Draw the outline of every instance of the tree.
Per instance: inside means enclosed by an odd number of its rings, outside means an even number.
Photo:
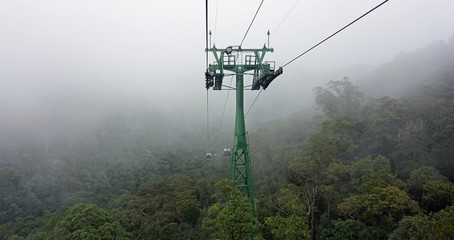
[[[392,155],[395,160],[395,164],[398,169],[398,173],[402,178],[407,178],[412,171],[422,166],[427,164],[431,161],[430,152],[432,141],[431,133],[429,128],[429,124],[421,119],[413,118],[406,121],[398,131],[398,134],[393,141],[396,145],[394,147],[395,149]],[[434,165],[434,162],[430,163]]]
[[[325,174],[327,166],[323,165],[320,161],[309,156],[305,156],[289,167],[289,178],[290,182],[294,184],[300,188],[302,193],[302,199],[308,212],[308,221],[310,228],[310,233],[311,239],[315,239],[316,222],[316,218],[317,204],[322,195],[321,190],[325,183]]]
[[[349,170],[352,181],[352,184],[359,192],[364,193],[368,192],[378,187],[383,187],[392,186],[401,187],[404,185],[402,181],[396,178],[391,172],[391,165],[390,160],[382,156],[378,156],[374,159],[368,156],[368,157],[357,159],[349,166]]]
[[[454,179],[454,164],[452,160],[454,153],[454,89],[451,85],[449,88],[451,89],[450,98],[446,99],[446,103],[445,103],[440,111],[439,116],[435,122],[435,130],[433,136],[433,142],[434,148],[433,155],[436,160],[437,164],[436,165],[444,175],[448,176],[448,177],[452,182]],[[454,84],[454,76],[453,76],[449,84]]]
[[[399,220],[403,215],[415,213],[419,212],[419,209],[415,201],[412,200],[405,192],[394,186],[390,186],[382,188],[375,188],[368,193],[347,198],[343,203],[339,205],[339,208],[347,215],[357,219],[362,219],[367,221],[369,216],[387,216]]]
[[[410,173],[410,177],[407,181],[408,188],[408,192],[418,201],[419,201],[421,206],[428,211],[438,211],[454,203],[454,184],[447,180],[447,178],[440,174],[435,168],[431,167],[424,166],[415,170]]]
[[[276,239],[302,240],[309,239],[309,230],[306,222],[307,214],[304,204],[302,204],[300,190],[294,185],[290,185],[289,188],[282,188],[271,201],[271,204],[277,212],[276,215],[265,218],[265,225],[270,229],[272,236]]]
[[[18,184],[19,178],[20,180],[20,175],[19,171],[12,167],[0,167],[0,187],[3,188],[16,188]]]
[[[77,204],[66,211],[64,218],[60,221],[57,224],[53,230],[51,235],[48,239],[76,240],[77,239],[104,239],[106,240],[111,239],[124,240],[128,239],[132,236],[106,211],[93,204]]]
[[[228,180],[221,180],[216,184],[217,190],[218,202],[212,205],[208,210],[208,216],[204,219],[202,224],[204,229],[207,231],[210,236],[221,239],[240,240],[247,239],[258,234],[259,226],[258,220],[252,215],[252,207],[247,197],[244,197],[232,182]]]
[[[421,201],[424,188],[424,186],[430,181],[443,180],[447,179],[439,173],[435,168],[426,166],[423,166],[411,172],[410,175],[409,179],[407,181],[407,185],[408,191],[417,201]]]
[[[339,80],[335,81],[331,81],[327,84],[329,88],[325,89],[320,87],[315,88],[314,91],[316,95],[315,101],[319,108],[324,112],[327,117],[332,118],[341,118],[346,119],[350,121],[358,119],[359,112],[362,100],[363,100],[363,94],[359,91],[358,87],[352,84],[346,76],[342,81]]]
[[[426,240],[433,239],[431,236],[431,220],[428,216],[424,215],[418,215],[414,216],[405,216],[400,222],[399,220],[399,225],[397,229],[393,233],[389,235],[389,240],[404,240],[408,239],[417,240]]]
[[[428,240],[451,239],[454,234],[454,206],[450,206],[436,213],[431,213],[427,215],[405,216],[399,223],[399,225],[389,237],[390,240]]]
[[[438,239],[447,239],[452,238],[453,235],[454,237],[454,206],[450,206],[446,208],[435,214],[434,215],[434,236]]]
[[[153,183],[143,187],[135,194],[127,197],[124,202],[127,206],[126,213],[122,214],[127,216],[127,221],[130,229],[136,239],[156,238],[157,239],[170,239],[177,235],[180,238],[195,238],[200,235],[196,230],[201,225],[199,220],[201,213],[200,206],[206,204],[206,196],[202,196],[201,193],[211,195],[206,182],[202,181],[198,184],[196,180],[188,176],[182,175],[177,175],[172,178],[153,182]]]
[[[364,153],[373,157],[380,155],[390,157],[390,154],[394,152],[398,139],[398,134],[405,135],[400,133],[401,130],[409,118],[409,111],[407,106],[402,101],[389,97],[385,97],[378,99],[371,99],[361,110],[361,121],[363,125],[362,133],[360,141],[361,148]],[[405,138],[406,140],[411,138]]]
[[[341,212],[347,217],[355,220],[359,220],[367,225],[376,225],[389,232],[395,228],[396,223],[406,215],[411,215],[420,212],[420,210],[416,202],[411,199],[405,192],[394,186],[383,187],[376,188],[367,193],[346,198],[343,203],[338,206]]]
[[[412,118],[422,123],[424,128],[421,132],[423,134],[420,138],[424,140],[423,146],[410,146],[417,151],[424,149],[423,153],[427,156],[423,165],[427,165],[435,167],[444,175],[448,177],[451,181],[454,179],[454,167],[452,157],[454,154],[454,103],[454,72],[451,71],[438,78],[436,81],[421,87],[419,94],[407,100],[409,104],[411,112],[413,112]]]
[[[424,185],[421,204],[426,210],[436,212],[444,208],[453,204],[454,202],[454,184],[446,180],[433,180]]]
[[[301,189],[304,203],[309,215],[309,224],[311,231],[311,238],[316,239],[316,223],[319,205],[322,197],[326,200],[329,212],[339,194],[333,190],[332,185],[337,191],[347,190],[348,188],[345,183],[349,181],[349,176],[345,164],[350,162],[353,154],[357,148],[353,141],[354,137],[356,133],[351,123],[345,119],[336,118],[324,122],[321,130],[317,133],[311,136],[305,144],[305,150],[300,157],[296,158],[289,168],[289,181],[297,186]]]
[[[366,226],[362,223],[360,221],[351,219],[345,220],[335,220],[331,221],[332,227],[328,228],[323,228],[321,232],[321,239],[330,240],[355,240],[359,239],[364,240],[375,240],[379,234],[373,234],[374,229]],[[372,236],[370,236],[372,232]]]

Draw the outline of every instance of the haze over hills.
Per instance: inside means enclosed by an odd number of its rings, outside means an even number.
[[[452,239],[454,232],[454,77],[452,32],[454,28],[454,0],[420,1],[411,0],[275,1],[202,1],[172,0],[168,1],[42,0],[0,1],[0,184],[0,240],[125,240],[134,239],[185,240],[226,239],[371,240]],[[268,47],[274,50],[249,57],[244,51],[235,56],[235,63],[252,63],[254,57],[285,68],[265,91],[245,91],[246,132],[237,127],[241,139],[234,140],[236,91],[205,89],[205,71],[217,59],[205,49],[216,45],[219,51]],[[254,78],[248,71],[244,80],[246,90]],[[223,84],[235,83],[235,78],[226,75]]]
[[[184,101],[172,98],[163,98],[159,99],[142,95],[134,96],[132,91],[127,89],[114,89],[106,90],[105,83],[91,84],[85,82],[64,84],[60,81],[39,81],[35,83],[18,81],[4,86],[0,91],[0,109],[2,134],[0,138],[0,161],[5,153],[11,151],[17,144],[12,144],[20,139],[33,142],[34,138],[37,144],[43,146],[45,137],[49,143],[54,141],[57,135],[64,138],[70,137],[74,139],[90,132],[99,130],[99,126],[107,122],[115,121],[136,134],[143,133],[142,128],[150,129],[150,134],[160,135],[162,140],[169,134],[179,134],[183,136],[196,133],[188,129],[196,129],[202,132],[206,126],[205,111],[204,107],[190,99]],[[345,76],[358,85],[367,98],[377,98],[385,96],[399,97],[414,92],[423,84],[452,73],[454,66],[454,37],[447,41],[439,41],[410,53],[399,53],[393,61],[382,64],[378,67],[357,65],[322,73],[307,69],[302,69],[298,73],[290,72],[284,74],[273,83],[270,88],[260,96],[259,103],[255,105],[247,119],[251,131],[261,123],[273,119],[281,119],[293,114],[308,116],[316,114],[313,102],[314,94],[312,90],[317,86],[322,86],[330,80],[340,80]],[[210,92],[211,130],[213,135],[217,133],[225,98],[226,92]],[[234,95],[232,91],[221,128],[221,133],[229,137],[233,125]],[[247,92],[245,108],[248,108],[256,96],[256,92]],[[183,137],[181,143],[189,141]],[[129,121],[127,124],[120,121]]]
[[[386,96],[401,97],[415,91],[423,84],[429,83],[447,74],[454,75],[454,36],[447,41],[438,41],[430,44],[422,48],[409,53],[401,52],[395,57],[393,61],[382,64],[376,70],[357,80],[353,80],[367,96],[376,98]]]
[[[342,232],[351,232],[350,223],[355,225],[357,239],[383,239],[394,234],[400,239],[401,223],[425,211],[433,213],[424,216],[424,223],[437,225],[438,217],[454,213],[451,202],[454,198],[453,141],[453,42],[440,41],[409,54],[400,54],[395,59],[376,68],[369,66],[354,66],[322,73],[307,69],[283,75],[261,97],[247,118],[255,186],[259,208],[258,216],[265,239],[288,239],[268,230],[294,226],[290,224],[273,225],[273,221],[293,221],[299,224],[295,233],[318,235],[323,239],[346,239]],[[228,176],[229,157],[222,157],[223,149],[232,145],[234,95],[232,91],[223,125],[217,129],[227,92],[209,92],[212,102],[211,111],[216,111],[207,140],[205,104],[186,96],[174,97],[168,94],[147,96],[148,88],[135,95],[133,88],[105,88],[104,83],[41,80],[6,83],[0,91],[0,239],[56,239],[73,231],[72,225],[86,222],[76,216],[95,212],[104,218],[92,221],[103,223],[106,236],[122,235],[127,239],[180,239],[182,235],[197,239],[203,239],[219,230],[207,225],[224,197],[215,194],[214,182]],[[274,206],[284,202],[291,213],[290,218],[280,215]],[[84,234],[101,234],[93,229],[94,222],[80,228]],[[371,215],[363,210],[376,205],[386,206]],[[432,84],[433,92],[417,88],[424,84]],[[207,151],[218,153],[218,157],[204,158]],[[349,81],[343,80],[344,75],[360,85],[360,90]],[[251,103],[256,95],[250,93],[247,100]],[[305,192],[309,187],[316,197]],[[371,205],[370,196],[378,196]],[[307,222],[308,215],[317,220]],[[361,90],[366,94],[363,102]],[[398,98],[409,95],[404,101]],[[153,89],[153,94],[163,90]],[[355,219],[345,217],[354,214]]]
[[[396,53],[394,60],[375,66],[359,64],[346,66],[335,68],[325,71],[314,70],[307,68],[302,68],[297,71],[287,71],[284,68],[284,74],[275,80],[271,85],[269,89],[260,96],[260,103],[254,106],[253,113],[249,120],[253,122],[273,119],[284,118],[292,114],[307,115],[315,114],[314,103],[314,94],[313,89],[318,86],[323,86],[329,81],[341,80],[346,77],[357,85],[364,94],[366,98],[380,98],[386,96],[399,98],[415,92],[420,87],[447,74],[453,74],[454,64],[454,36],[449,40],[430,43],[426,46],[409,53]],[[246,99],[252,102],[256,94],[252,94]]]

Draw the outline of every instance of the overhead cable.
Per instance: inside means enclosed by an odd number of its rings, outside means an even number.
[[[214,37],[213,41],[215,44],[216,40],[217,30],[217,26],[218,12],[219,0],[217,0],[216,3],[215,21],[214,32]]]
[[[208,69],[208,50],[207,52],[209,45],[208,47],[209,43],[208,44],[209,40],[209,36],[208,21],[208,0],[206,0],[206,12],[205,10],[206,20],[205,18],[206,22],[205,26],[206,30],[205,28],[206,34],[206,69]]]
[[[275,34],[279,29],[283,23],[295,8],[299,2],[301,0],[297,0],[291,8],[280,22],[277,27],[276,27],[272,33]]]
[[[263,89],[263,88],[261,89],[260,90],[253,102],[249,108],[245,115],[246,118],[248,114],[256,102],[261,93]]]
[[[231,87],[233,80],[233,76],[235,75],[232,75],[229,86],[227,94],[224,105],[221,117],[218,128],[218,130],[215,136],[213,145],[216,146],[216,143],[218,138],[220,134],[221,128],[223,122],[223,118],[224,118],[227,105],[229,96],[230,95]]]
[[[307,53],[309,52],[323,43],[332,37],[339,33],[353,24],[370,13],[377,9],[390,0],[386,0],[381,3],[367,12],[362,15],[351,22],[345,26],[329,36],[315,45],[299,55],[294,58],[282,66],[283,67],[287,66],[288,65]]]
[[[251,22],[241,42],[239,45],[241,47],[251,27],[258,13],[259,12],[262,5],[264,1],[265,0],[261,0],[261,2]]]
[[[208,71],[208,43],[209,39],[208,20],[208,0],[206,0],[206,9],[205,13],[206,17],[206,39],[206,71]],[[207,87],[206,99],[207,103],[206,107],[206,111],[207,115],[206,114],[207,128],[207,142],[209,142],[209,94],[208,89]]]

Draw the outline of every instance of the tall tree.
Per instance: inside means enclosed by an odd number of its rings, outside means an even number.
[[[405,192],[394,186],[388,186],[386,187],[378,187],[365,194],[357,195],[347,198],[338,206],[341,211],[347,217],[355,220],[359,220],[367,225],[371,225],[380,226],[384,232],[383,231],[383,236],[393,231],[396,226],[398,221],[407,215],[413,215],[420,212],[420,210],[416,202],[409,197]]]
[[[359,112],[362,100],[363,100],[363,94],[359,91],[358,87],[352,84],[348,77],[344,77],[344,80],[331,81],[327,84],[328,88],[327,89],[319,87],[315,88],[314,91],[316,95],[315,101],[319,108],[324,112],[327,117],[334,118],[340,117],[349,120],[357,120],[359,116]]]
[[[267,217],[265,220],[265,224],[270,230],[274,239],[304,240],[309,239],[309,230],[306,222],[307,212],[302,201],[301,191],[296,185],[291,185],[287,188],[282,188],[271,200],[271,205],[277,213],[273,216]]]
[[[125,240],[130,238],[131,234],[124,229],[118,221],[117,221],[106,211],[93,204],[76,204],[67,211],[63,219],[59,221],[52,231],[52,235],[48,239],[76,240],[77,239],[103,239],[107,240],[110,239]]]
[[[407,216],[402,219],[399,223],[398,227],[389,237],[390,240],[428,240],[451,239],[454,234],[454,206],[451,206],[444,209],[439,212],[426,215]]]
[[[247,198],[243,196],[233,183],[229,180],[221,180],[216,184],[218,201],[208,209],[208,216],[203,221],[203,226],[210,236],[220,239],[239,240],[248,239],[252,236],[256,236],[258,234],[259,226],[258,220],[252,215],[252,208],[251,204]]]

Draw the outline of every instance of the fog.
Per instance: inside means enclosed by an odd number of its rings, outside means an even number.
[[[40,1],[20,0],[2,0],[0,6],[0,125],[3,132],[13,129],[24,132],[40,129],[48,129],[60,122],[62,128],[85,129],[108,117],[109,113],[125,109],[148,112],[150,117],[163,117],[178,125],[193,123],[202,130],[206,123],[206,90],[204,86],[205,56],[205,1],[186,1],[182,0],[160,1],[44,0]],[[435,41],[449,39],[454,32],[454,2],[449,0],[428,1],[394,0],[387,3],[360,21],[290,65],[284,69],[284,74],[277,79],[262,94],[248,116],[249,125],[270,119],[284,117],[299,111],[312,111],[312,88],[348,76],[354,81],[363,77],[382,64],[392,60],[400,52],[411,52]],[[244,43],[243,47],[260,48],[267,41],[266,32],[271,30],[270,45],[276,50],[265,59],[274,60],[277,66],[282,65],[381,2],[353,0],[342,1],[286,0],[282,1],[265,1]],[[212,42],[219,48],[239,44],[258,6],[261,1],[211,0],[209,4],[209,27],[213,33]],[[209,91],[209,108],[212,127],[216,128],[221,116],[228,91],[215,92]],[[229,132],[232,124],[234,101],[231,91],[224,122]],[[257,92],[247,92],[245,109],[250,106]]]

